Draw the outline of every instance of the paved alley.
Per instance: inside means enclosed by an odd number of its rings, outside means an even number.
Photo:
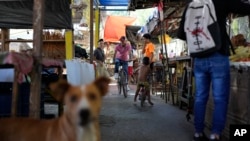
[[[110,85],[110,91],[108,95],[104,97],[103,106],[101,113],[100,123],[101,127],[102,141],[191,141],[193,133],[193,125],[192,121],[188,123],[185,117],[187,111],[183,110],[180,110],[177,106],[173,106],[171,103],[167,104],[158,96],[152,96],[152,102],[154,102],[154,106],[150,106],[146,101],[145,107],[140,107],[139,100],[137,103],[133,102],[133,98],[135,89],[135,85],[130,86],[131,89],[127,98],[122,95],[117,95],[117,87],[115,83]]]
[[[110,90],[108,95],[103,98],[103,106],[101,111],[100,120],[102,141],[192,141],[194,131],[193,126],[193,118],[192,114],[190,122],[186,120],[186,110],[182,110],[177,106],[172,105],[171,102],[167,103],[158,95],[152,95],[152,102],[155,104],[152,106],[146,102],[144,107],[140,107],[140,103],[138,99],[137,103],[133,101],[136,85],[130,85],[131,89],[127,98],[124,98],[124,96],[118,94],[117,86],[115,82],[110,84]],[[210,131],[206,128],[205,132],[208,136]],[[223,136],[222,141],[228,141],[228,139]]]

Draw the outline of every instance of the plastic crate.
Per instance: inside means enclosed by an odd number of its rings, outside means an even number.
[[[0,82],[0,117],[10,117],[11,115],[12,92],[13,83],[11,82]],[[19,83],[19,88],[17,106],[17,116],[25,117],[29,116],[29,104],[30,88],[30,84],[28,83],[21,83],[20,85]],[[44,90],[49,86],[47,85],[51,82],[54,82],[58,80],[58,76],[54,75],[42,75],[42,88],[41,93],[40,118],[50,118],[54,116],[52,115],[45,115],[44,110],[44,105],[46,101],[52,103],[57,103],[52,96],[45,91]]]
[[[0,117],[8,117],[11,115],[11,111],[12,95],[12,85],[14,85],[10,82],[0,82]],[[17,103],[17,116],[24,116],[24,117],[29,115],[29,97],[30,87],[28,83],[23,83],[19,85],[19,95]]]

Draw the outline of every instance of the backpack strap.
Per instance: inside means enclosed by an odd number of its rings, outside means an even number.
[[[212,18],[213,22],[216,22],[215,17],[214,17],[208,4],[206,4],[207,8],[208,8],[210,17]]]
[[[232,43],[228,34],[226,34],[228,39],[231,50],[233,54],[236,54],[234,47],[232,44]]]

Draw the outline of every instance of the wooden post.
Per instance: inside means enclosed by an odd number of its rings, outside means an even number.
[[[9,40],[9,29],[3,28],[1,30],[1,41],[2,47],[0,51],[4,51],[3,52],[5,51],[9,51],[9,42],[6,42],[6,40]]]
[[[12,94],[11,113],[11,117],[16,117],[17,113],[17,109],[18,95],[18,86],[19,86],[17,81],[17,77],[18,73],[16,69],[14,67],[14,79],[12,89]],[[0,51],[6,52],[4,51],[9,52],[9,42],[6,42],[6,40],[9,40],[9,29],[5,28],[2,28],[1,31],[1,39],[2,49],[1,47]]]
[[[11,115],[12,117],[16,117],[17,113],[17,109],[18,95],[19,95],[18,90],[18,86],[19,86],[17,81],[18,73],[16,69],[15,68],[14,66],[14,79],[12,89],[12,96],[11,111]],[[0,52],[6,52],[4,51],[8,52],[9,50],[9,42],[6,42],[6,40],[9,40],[9,29],[5,28],[2,28],[1,31],[1,40],[2,48],[0,48]]]
[[[12,92],[12,97],[11,112],[11,117],[16,117],[17,115],[17,110],[18,102],[19,92],[18,94],[19,90],[19,85],[17,81],[18,75],[18,71],[15,67],[14,69],[14,78]]]
[[[42,44],[43,46],[42,37],[44,21],[44,11],[45,5],[44,1],[46,0],[34,0],[33,11],[33,31],[34,29],[33,38],[33,48],[34,52],[33,53],[34,59],[34,63],[33,68],[31,74],[31,84],[30,95],[30,99],[29,116],[33,118],[40,118],[40,104],[41,98],[40,94],[41,90],[41,78],[42,64],[41,66],[42,60]]]

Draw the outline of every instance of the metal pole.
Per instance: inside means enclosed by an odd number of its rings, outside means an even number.
[[[165,65],[165,61],[163,53],[164,46],[163,45],[163,39],[162,32],[160,32],[160,36],[161,50],[160,49],[162,57],[163,72],[163,80],[162,81],[164,89],[163,98],[164,100],[166,96],[167,98],[166,84],[166,78]],[[160,23],[160,29],[162,29],[162,20]]]
[[[95,38],[94,43],[96,48],[98,45],[99,35],[100,21],[100,10],[97,5],[95,8],[95,36],[94,40]]]
[[[162,24],[162,28],[163,26],[162,30],[163,40],[164,46],[166,57],[166,65],[167,63],[166,67],[167,67],[166,69],[168,74],[169,80],[169,94],[171,94],[173,105],[175,105],[174,96],[172,86],[173,86],[172,81],[172,72],[169,67],[169,61],[167,49],[166,44],[165,34],[166,34],[164,25],[166,24]],[[167,103],[167,100],[169,100],[170,96],[169,96],[165,99]]]
[[[44,21],[44,9],[45,5],[44,1],[46,0],[34,0],[33,11],[33,31],[34,29],[33,38],[33,50],[34,63],[33,68],[31,74],[31,78],[32,84],[31,82],[30,97],[29,116],[33,118],[40,118],[40,101],[41,83],[41,78],[42,64],[41,66],[42,59],[42,55],[41,57],[42,51],[42,37]]]
[[[94,46],[93,41],[94,41],[93,36],[94,32],[93,34],[93,19],[94,17],[93,13],[94,15],[93,11],[94,13],[93,6],[93,0],[90,0],[90,62],[92,65],[93,61],[93,44]]]
[[[173,104],[175,105],[173,92],[172,89],[172,76],[171,72],[172,73],[169,67],[169,61],[167,49],[166,44],[165,33],[166,35],[165,29],[165,25],[162,21],[161,23],[161,36],[163,43],[163,47],[165,51],[166,61],[165,59],[164,64],[166,64],[164,70],[166,75],[167,74],[168,74],[169,80],[169,95],[167,95],[166,94],[165,99],[166,104],[169,99],[171,94]]]

